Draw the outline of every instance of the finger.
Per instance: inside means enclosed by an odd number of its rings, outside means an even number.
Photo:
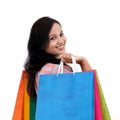
[[[66,53],[68,54],[64,54],[62,57],[62,60],[63,62],[70,63],[70,54]]]

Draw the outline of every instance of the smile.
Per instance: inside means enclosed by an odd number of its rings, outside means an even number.
[[[64,45],[62,45],[60,46],[56,47],[59,49],[64,49]]]

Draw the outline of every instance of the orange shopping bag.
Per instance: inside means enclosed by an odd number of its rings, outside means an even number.
[[[26,86],[28,78],[27,74],[23,69],[22,74],[19,87],[18,91],[15,105],[13,115],[12,120],[35,120],[35,116],[36,102],[34,99],[30,98],[28,94],[27,95]]]

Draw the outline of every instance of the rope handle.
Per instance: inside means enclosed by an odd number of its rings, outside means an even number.
[[[77,65],[75,57],[72,57],[72,67],[73,73],[77,72]],[[65,71],[63,71],[64,65],[62,60],[61,59],[60,64],[58,68],[57,75],[60,74],[61,74]]]

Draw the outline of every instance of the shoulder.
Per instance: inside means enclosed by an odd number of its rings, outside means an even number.
[[[54,69],[56,69],[56,71],[59,65],[58,64],[48,63],[44,65],[38,73],[43,74],[50,74],[54,73]]]

